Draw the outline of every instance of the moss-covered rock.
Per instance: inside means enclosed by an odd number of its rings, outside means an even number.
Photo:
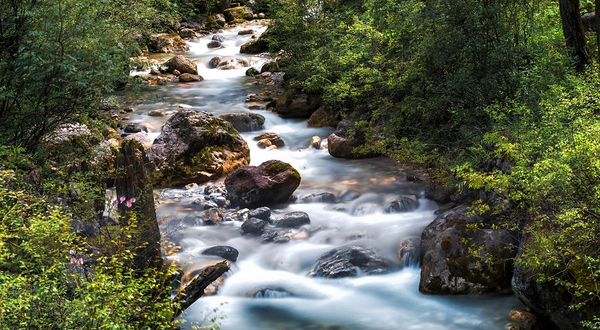
[[[516,254],[518,242],[514,233],[497,225],[495,217],[479,215],[470,215],[468,207],[463,205],[448,211],[437,218],[424,230],[421,239],[422,261],[421,279],[419,288],[421,292],[431,294],[476,294],[506,292],[510,292],[513,267],[513,260]]]
[[[231,22],[235,20],[252,20],[253,18],[253,14],[252,10],[248,7],[243,6],[239,6],[237,7],[229,8],[224,11],[223,13],[225,17],[225,19],[229,22]]]
[[[247,42],[240,46],[240,53],[253,54],[257,54],[261,53],[266,52],[269,50],[269,45],[265,38],[260,37],[262,38],[255,39]]]
[[[158,34],[153,34],[149,36],[147,43],[149,51],[159,53],[171,53],[187,51],[190,50],[186,43],[179,35],[175,34],[160,33]]]
[[[247,165],[250,159],[249,149],[247,144],[239,134],[229,123],[206,112],[198,112],[191,110],[181,110],[168,120],[163,127],[161,134],[154,142],[148,153],[151,161],[155,166],[159,186],[173,186],[191,183],[201,183],[218,178],[232,171],[240,166]]]

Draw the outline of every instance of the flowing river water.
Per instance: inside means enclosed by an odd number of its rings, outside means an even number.
[[[248,58],[257,70],[269,59],[239,54],[239,46],[250,39],[250,35],[237,35],[238,30],[251,28],[261,34],[267,28],[258,22],[231,28],[218,33],[225,37],[224,48],[208,50],[207,45],[212,35],[190,42],[190,52],[183,54],[197,62],[202,82],[156,86],[137,95],[134,109],[127,121],[146,124],[152,138],[158,136],[161,127],[168,117],[150,117],[147,112],[158,109],[176,109],[178,105],[206,111],[216,115],[240,111],[254,111],[263,115],[266,119],[263,131],[242,134],[251,148],[251,165],[258,165],[267,160],[276,159],[291,163],[302,175],[302,183],[296,193],[300,196],[314,192],[332,192],[343,201],[334,205],[322,203],[294,203],[273,209],[274,217],[290,211],[306,211],[312,223],[296,233],[309,233],[284,244],[263,243],[256,237],[240,235],[240,222],[233,221],[214,226],[189,227],[178,242],[183,249],[175,256],[190,271],[214,262],[219,258],[201,255],[202,250],[215,245],[229,245],[241,252],[216,295],[201,298],[183,314],[188,325],[218,314],[227,316],[220,324],[224,330],[262,329],[412,329],[425,330],[448,329],[504,329],[510,309],[522,306],[514,296],[468,296],[448,297],[423,295],[418,292],[420,270],[417,265],[397,265],[394,271],[386,275],[359,276],[354,278],[332,279],[308,277],[307,273],[322,254],[335,248],[348,245],[358,245],[375,248],[390,260],[397,260],[398,246],[404,239],[420,236],[421,232],[435,217],[436,203],[423,198],[424,187],[404,180],[404,174],[393,161],[385,158],[349,160],[332,158],[326,150],[306,148],[312,135],[326,138],[333,129],[309,128],[304,120],[283,119],[266,110],[249,110],[245,100],[248,93],[260,93],[265,87],[256,85],[255,78],[245,76],[246,68],[231,70],[208,69],[207,64],[213,56],[236,56]],[[161,221],[177,221],[198,210],[194,203],[196,196],[193,189],[169,189],[162,192],[157,214]],[[412,212],[390,214],[383,212],[382,203],[390,197],[407,193],[419,195],[420,206]],[[259,149],[251,138],[262,132],[275,132],[283,138],[287,146],[274,150]],[[216,307],[219,311],[206,313]]]

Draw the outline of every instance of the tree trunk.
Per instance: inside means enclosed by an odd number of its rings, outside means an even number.
[[[600,65],[600,16],[599,18],[600,12],[600,0],[595,0],[595,13],[596,21],[595,19],[596,25],[596,37],[598,52],[597,57],[598,55],[598,62]]]
[[[117,176],[116,183],[117,198],[125,198],[119,205],[119,210],[121,214],[121,226],[127,225],[134,214],[137,222],[137,231],[128,244],[135,252],[135,265],[138,269],[142,270],[148,267],[162,267],[163,263],[160,246],[161,236],[157,221],[152,186],[149,181],[149,175],[147,167],[148,159],[142,146],[135,140],[123,141],[116,163]]]
[[[569,52],[576,58],[576,68],[578,71],[582,71],[587,63],[589,63],[589,54],[586,45],[585,36],[580,14],[580,7],[579,0],[559,0],[561,23],[562,21],[563,32]]]

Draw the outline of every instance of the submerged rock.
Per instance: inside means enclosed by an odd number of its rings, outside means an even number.
[[[453,209],[436,218],[423,232],[421,238],[422,266],[419,290],[424,293],[433,294],[475,294],[509,292],[513,267],[513,259],[516,254],[518,243],[515,239],[515,235],[506,229],[497,228],[492,219],[479,215],[469,215],[468,207],[463,205]],[[478,250],[476,254],[471,251]]]
[[[420,238],[414,237],[402,241],[399,246],[398,251],[398,258],[402,266],[418,265],[420,262],[421,253],[420,244]]]
[[[304,203],[334,203],[336,198],[334,194],[329,192],[322,192],[320,193],[315,193],[303,196],[300,200]]]
[[[228,123],[206,112],[199,112],[185,109],[177,112],[165,124],[160,135],[154,142],[148,153],[150,159],[154,164],[159,175],[158,181],[164,186],[175,185],[184,185],[190,183],[203,183],[212,179],[218,178],[230,172],[239,167],[249,163],[250,155],[248,145],[234,128]]]
[[[262,115],[254,113],[245,112],[241,111],[243,112],[239,112],[221,115],[219,117],[223,119],[232,124],[233,127],[239,132],[248,132],[260,130],[264,126],[265,119]]]
[[[298,228],[304,225],[310,224],[310,220],[309,216],[306,212],[298,211],[286,213],[282,218],[274,222],[274,226],[281,228]]]
[[[387,203],[386,212],[389,213],[397,213],[414,211],[418,208],[420,204],[416,195],[401,195],[396,197]]]
[[[301,179],[300,175],[297,170],[287,163],[275,160],[271,160],[263,163],[258,166],[246,166],[239,168],[228,175],[225,181],[229,199],[233,205],[237,205],[243,207],[256,207],[280,203],[287,202],[300,183]]]
[[[312,277],[340,278],[345,277],[352,277],[360,274],[371,275],[383,274],[389,272],[391,266],[390,262],[381,257],[374,249],[357,246],[348,246],[335,249],[328,252],[321,256],[317,261],[315,265],[308,275]]]

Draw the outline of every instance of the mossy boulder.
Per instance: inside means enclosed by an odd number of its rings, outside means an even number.
[[[324,107],[320,107],[311,115],[308,121],[308,127],[336,127],[340,121],[339,113],[332,113],[327,111]]]
[[[219,117],[230,123],[234,128],[240,132],[247,132],[256,131],[262,129],[265,122],[265,117],[259,114],[247,112],[242,112],[233,113],[220,115]]]
[[[189,48],[184,40],[177,34],[160,33],[158,34],[153,34],[149,36],[147,44],[150,52],[161,53],[171,53],[188,51]]]
[[[424,293],[431,294],[468,294],[507,293],[511,291],[511,280],[513,272],[513,260],[517,252],[518,243],[515,233],[503,228],[498,225],[499,221],[495,217],[476,214],[471,216],[468,206],[462,205],[442,214],[426,227],[421,236],[422,266],[419,290]]]
[[[267,52],[269,49],[269,45],[265,38],[263,37],[256,39],[247,42],[240,46],[240,53],[251,54],[257,54]]]
[[[223,15],[224,13],[225,18],[228,22],[232,22],[235,20],[252,20],[253,18],[253,14],[252,10],[248,7],[244,6],[240,6],[236,7],[230,8],[224,10]]]
[[[185,109],[178,112],[166,122],[159,137],[155,140],[152,146],[148,151],[149,157],[155,167],[159,186],[176,186],[191,183],[201,183],[221,177],[241,166],[249,164],[250,152],[247,144],[235,129],[229,123],[206,112]]]
[[[244,166],[237,169],[228,175],[225,181],[228,197],[232,204],[237,206],[253,208],[263,206],[287,202],[302,180],[299,172],[287,163],[275,160],[271,160],[263,163],[258,166]]]
[[[304,94],[304,93],[292,95],[288,95],[288,93],[285,93],[278,98],[275,106],[275,110],[280,117],[287,118],[309,118],[313,112],[315,112],[319,107],[321,103],[320,97],[316,95]]]

